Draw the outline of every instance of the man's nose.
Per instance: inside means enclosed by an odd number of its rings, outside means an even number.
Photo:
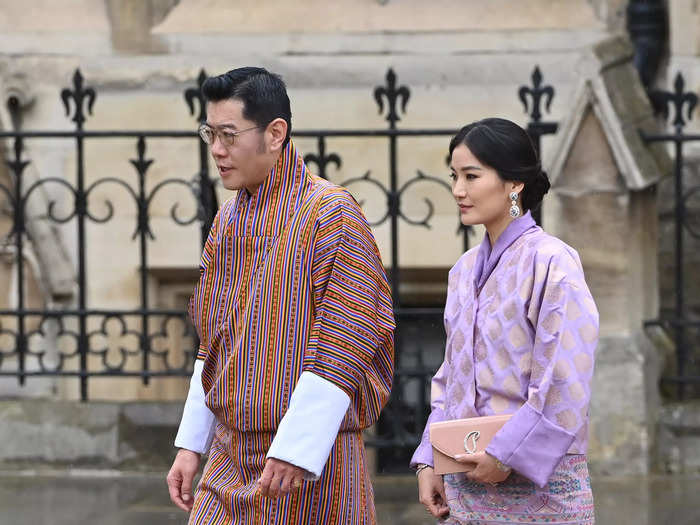
[[[225,147],[217,134],[215,134],[212,142],[210,146],[211,152],[214,157],[221,157],[226,155],[227,151]]]

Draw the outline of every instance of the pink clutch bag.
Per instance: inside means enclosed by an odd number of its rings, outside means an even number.
[[[463,472],[473,469],[472,465],[468,463],[459,463],[454,459],[457,454],[471,454],[484,451],[493,437],[511,417],[511,415],[497,415],[453,420],[434,423],[430,425],[429,436],[433,451],[434,472],[441,475],[450,473]]]

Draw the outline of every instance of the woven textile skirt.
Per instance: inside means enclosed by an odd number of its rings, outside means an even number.
[[[361,432],[340,432],[319,480],[305,481],[297,492],[275,500],[262,497],[256,493],[256,483],[263,471],[266,453],[272,441],[273,433],[255,433],[230,430],[218,422],[216,433],[202,477],[195,493],[195,499],[189,521],[189,525],[294,525],[298,524],[321,525],[376,525],[373,490],[367,470],[364,445]]]
[[[541,489],[528,479],[514,472],[503,482],[495,486],[471,481],[463,474],[452,474],[444,476],[445,491],[450,511],[449,518],[439,523],[455,525],[549,524],[565,525],[594,525],[594,505],[586,459],[585,455],[567,455],[558,466],[545,487]]]

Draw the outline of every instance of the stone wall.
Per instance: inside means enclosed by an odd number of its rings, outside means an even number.
[[[203,67],[211,74],[244,65],[259,64],[283,75],[289,87],[295,129],[386,127],[371,94],[391,66],[412,94],[400,128],[454,128],[488,115],[527,122],[516,89],[527,82],[536,63],[557,92],[548,120],[562,122],[569,114],[582,71],[573,67],[587,47],[624,28],[623,0],[439,0],[433,1],[309,0],[302,3],[213,0],[78,0],[0,1],[0,101],[16,85],[26,85],[29,102],[23,113],[24,129],[71,129],[58,95],[78,66],[98,96],[86,129],[194,129],[196,124],[181,96]],[[654,262],[648,265],[634,256],[652,249],[655,228],[654,193],[650,188],[630,195],[618,180],[620,174],[600,166],[609,154],[604,143],[592,141],[576,175],[599,191],[579,198],[556,191],[544,199],[545,227],[579,248],[604,320],[592,410],[594,414],[592,447],[594,467],[613,472],[627,459],[633,471],[644,471],[653,436],[648,408],[654,401],[654,353],[639,333],[641,317],[654,314],[655,305],[644,293],[655,279]],[[107,184],[93,194],[94,214],[104,214],[103,200],[110,199],[117,213],[108,224],[88,226],[89,304],[97,307],[132,308],[138,304],[137,244],[131,240],[137,214],[127,194]],[[401,225],[399,258],[402,267],[450,266],[461,252],[452,199],[445,190],[427,187],[407,196],[404,212],[417,217],[425,212],[424,195],[437,207],[431,230]],[[164,193],[152,205],[155,240],[149,243],[150,264],[163,269],[196,267],[199,250],[198,226],[179,227],[169,218],[172,203],[181,199],[180,216],[194,213],[194,203],[176,192]],[[30,304],[75,305],[75,288],[59,286],[75,267],[75,223],[42,230],[65,257],[47,256],[30,271]],[[697,2],[682,0],[671,2],[671,52],[668,75],[682,67],[694,91],[700,77]],[[329,173],[336,183],[371,171],[378,179],[387,181],[387,140],[328,139],[327,150],[342,154],[343,166]],[[131,140],[93,141],[86,143],[87,183],[105,176],[134,182],[135,143]],[[198,171],[196,142],[163,139],[148,141],[147,157],[155,160],[147,175],[150,187],[172,176],[189,178]],[[155,380],[146,388],[136,379],[91,379],[90,399],[182,399],[187,387],[186,379]],[[409,180],[418,170],[447,179],[445,164],[447,138],[407,139],[399,140],[400,180]],[[68,140],[27,140],[27,155],[36,177],[58,177],[73,182],[76,167],[75,146]],[[28,380],[29,388],[0,377],[0,395],[50,395],[75,400],[79,392],[75,379]],[[384,196],[356,187],[370,221],[384,215]],[[152,282],[154,296],[166,306],[175,307],[183,301],[183,285],[159,289]],[[59,212],[71,209],[68,196],[59,186],[48,187],[43,204],[55,199]],[[374,229],[384,257],[388,260],[389,230],[386,224]],[[611,409],[606,405],[623,382],[629,394]],[[4,104],[0,104],[0,129],[9,129],[12,120]],[[0,285],[0,304],[12,304],[11,288]],[[0,283],[10,283],[11,268],[0,264]],[[315,141],[298,139],[302,151],[315,152]],[[543,140],[543,151],[554,148],[554,137]],[[642,437],[619,455],[635,434]],[[589,121],[590,137],[601,132]],[[661,211],[666,210],[662,187]],[[0,228],[8,222],[0,214]]]
[[[4,1],[0,10],[0,94],[4,95],[17,85],[24,85],[29,103],[23,111],[23,129],[72,129],[59,97],[60,89],[69,86],[76,67],[98,94],[91,115],[87,115],[86,129],[193,129],[196,123],[183,100],[182,91],[193,84],[201,67],[214,74],[240,65],[259,64],[283,75],[289,87],[295,129],[387,127],[372,95],[375,86],[382,85],[389,66],[397,72],[399,84],[410,86],[411,98],[398,126],[409,128],[454,128],[492,114],[525,123],[527,117],[517,97],[518,86],[529,83],[532,70],[538,63],[548,82],[557,89],[550,119],[561,120],[577,75],[568,67],[583,48],[605,35],[610,27],[606,2],[529,0],[519,2],[468,0],[378,2],[374,0],[291,3],[211,0],[122,0],[53,2],[36,0],[26,4]],[[107,224],[87,223],[88,304],[95,307],[132,308],[138,304],[138,243],[132,240],[137,213],[129,195],[113,184],[97,187],[91,198],[91,213],[101,217],[107,210],[102,201],[111,200],[116,214]],[[460,255],[462,242],[455,234],[456,216],[450,192],[436,185],[421,184],[406,193],[403,212],[416,219],[426,212],[424,196],[436,206],[430,229],[401,224],[399,264],[408,267],[449,267]],[[197,266],[199,250],[198,226],[178,227],[169,216],[173,202],[179,201],[178,215],[188,217],[195,211],[192,198],[174,188],[159,195],[151,207],[154,241],[149,241],[149,265],[163,269]],[[343,167],[328,174],[337,183],[370,171],[373,177],[387,183],[387,139],[328,139],[327,149],[342,155]],[[86,140],[86,185],[110,176],[135,184],[135,172],[128,161],[136,156],[134,140]],[[149,188],[170,177],[190,178],[198,171],[196,142],[155,138],[147,142],[147,157],[155,160],[148,172]],[[445,161],[447,137],[399,140],[399,185],[420,171],[447,180]],[[26,140],[26,156],[38,178],[57,177],[75,183],[76,157],[72,140]],[[137,380],[91,379],[91,399],[178,398],[183,396],[187,381],[154,380],[152,386],[141,387]],[[65,248],[69,264],[57,280],[57,261],[49,255],[36,278],[42,282],[60,281],[67,273],[75,278],[76,229],[74,221],[52,228],[54,245]],[[353,188],[371,220],[380,218],[385,212],[385,196],[360,183]],[[40,207],[55,199],[58,216],[72,209],[68,193],[57,184],[50,184]],[[79,391],[75,379],[55,381],[57,396],[73,400]],[[374,229],[383,255],[388,261],[391,231],[386,223]],[[70,306],[76,301],[74,287],[67,296],[31,299]],[[9,129],[11,119],[5,106],[0,104],[0,128]],[[305,152],[316,151],[315,141],[298,139],[297,144]],[[167,287],[155,291],[156,302],[173,294]],[[0,392],[18,392],[4,379],[0,379]],[[438,250],[419,249],[429,244]]]

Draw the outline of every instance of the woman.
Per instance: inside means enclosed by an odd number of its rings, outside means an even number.
[[[543,232],[530,216],[551,185],[524,130],[506,119],[489,118],[464,126],[449,144],[453,194],[459,206],[463,225],[483,224],[487,232],[481,245],[466,252],[450,271],[445,316],[447,342],[444,362],[432,380],[431,413],[422,440],[410,463],[417,470],[420,500],[435,517],[445,518],[445,523],[474,525],[516,523],[594,524],[593,502],[586,462],[588,412],[594,353],[598,335],[598,312],[585,280],[577,252],[563,242]],[[512,417],[496,434],[484,452],[456,458],[470,467],[468,473],[435,475],[428,428],[433,422],[510,413]]]

